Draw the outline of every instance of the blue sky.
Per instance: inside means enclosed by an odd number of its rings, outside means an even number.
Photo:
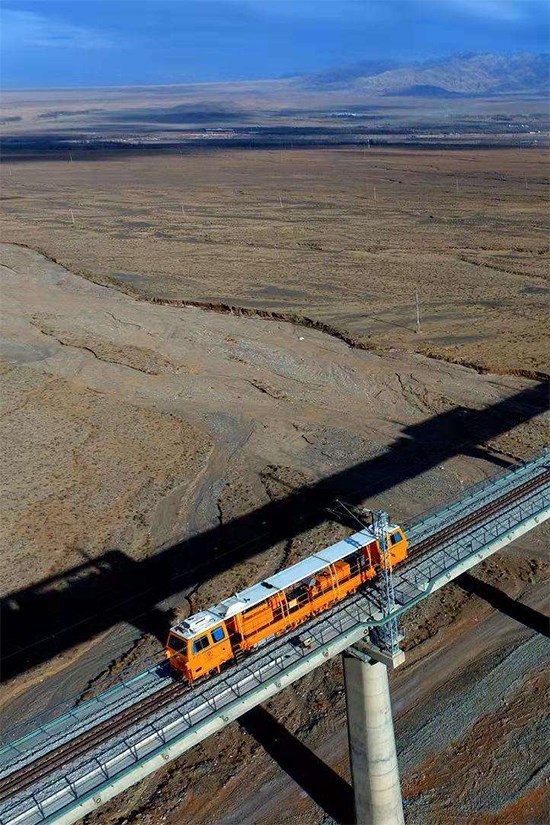
[[[4,88],[152,84],[268,78],[297,73],[307,73],[373,59],[424,59],[464,51],[548,51],[548,9],[546,0],[69,0],[1,0],[1,81]]]

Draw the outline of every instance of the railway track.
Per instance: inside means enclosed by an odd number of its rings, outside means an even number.
[[[405,569],[421,555],[426,555],[448,541],[452,540],[468,529],[483,521],[489,516],[498,514],[503,508],[526,496],[531,492],[534,492],[544,484],[550,482],[550,470],[545,469],[543,472],[511,491],[485,505],[472,513],[465,516],[415,545],[411,548],[406,561],[399,566],[401,570]]]
[[[56,748],[28,765],[0,780],[0,801],[15,795],[33,784],[35,780],[63,767],[68,757],[72,761],[88,752],[117,734],[124,731],[149,714],[170,704],[192,689],[180,683],[171,683],[158,691],[108,719],[88,731]]]
[[[0,779],[0,802],[14,796],[32,785],[35,781],[63,768],[66,762],[73,761],[89,752],[146,717],[150,713],[166,707],[193,689],[180,683],[168,684],[156,692],[63,744],[29,764]],[[399,568],[403,569],[421,556],[428,555],[443,544],[453,539],[491,516],[495,515],[511,504],[525,497],[550,481],[550,470],[545,469],[539,475],[435,533],[412,547],[407,561],[401,564]]]

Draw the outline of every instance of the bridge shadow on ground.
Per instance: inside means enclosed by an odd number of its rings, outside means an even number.
[[[468,573],[463,573],[454,581],[465,591],[475,595],[484,600],[493,607],[528,628],[550,639],[550,618],[539,611],[524,604],[509,596],[498,588]]]
[[[3,599],[1,608],[2,646],[2,678],[6,680],[104,632],[120,621],[131,622],[144,632],[155,634],[163,643],[171,620],[171,611],[163,611],[157,606],[167,597],[190,588],[283,540],[288,539],[326,520],[326,508],[337,496],[351,503],[358,503],[387,491],[395,485],[415,478],[453,456],[479,450],[484,443],[539,415],[547,409],[548,383],[542,382],[482,410],[455,408],[404,429],[403,434],[385,452],[308,486],[290,490],[286,498],[269,503],[249,513],[158,552],[152,559],[136,562],[117,549],[31,586],[11,593]]]
[[[290,777],[336,822],[345,825],[354,821],[354,808],[353,791],[351,785],[318,757],[294,735],[275,719],[265,708],[259,706],[240,718],[240,724],[265,750]]]

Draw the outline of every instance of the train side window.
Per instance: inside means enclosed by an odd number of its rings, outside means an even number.
[[[401,541],[402,539],[402,534],[398,531],[391,535],[391,544],[395,544]]]
[[[222,640],[225,636],[224,630],[222,626],[215,628],[212,632],[212,637],[214,641],[214,642],[218,642]]]
[[[209,646],[208,636],[205,635],[193,641],[193,653],[197,653]]]

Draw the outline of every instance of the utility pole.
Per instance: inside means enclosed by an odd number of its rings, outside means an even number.
[[[416,306],[416,333],[420,333],[420,316],[419,299],[419,295],[418,290],[417,288],[415,292]]]
[[[382,611],[384,616],[391,617],[395,608],[395,597],[390,547],[388,543],[388,537],[389,521],[387,513],[381,510],[372,510],[373,520],[373,531],[377,539],[380,550],[382,565],[383,601]],[[392,656],[397,656],[399,652],[399,633],[398,624],[396,618],[390,618],[384,626],[372,630],[370,636]]]
[[[75,221],[74,214],[72,209],[70,209],[70,211],[72,223],[73,227],[75,225]]]
[[[399,634],[397,620],[391,615],[396,611],[390,548],[388,544],[388,516],[383,510],[372,511],[373,520],[372,527],[380,548],[382,572],[381,612],[386,621],[370,631],[370,642],[356,644],[343,654],[347,710],[350,763],[354,794],[355,818],[357,825],[404,825],[404,817],[388,678],[387,665],[398,666],[405,656],[399,649]]]

